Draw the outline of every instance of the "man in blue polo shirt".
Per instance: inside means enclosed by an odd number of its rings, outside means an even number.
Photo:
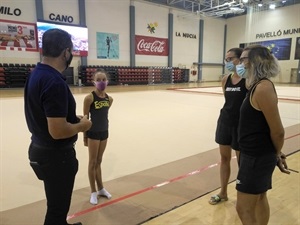
[[[24,96],[25,104],[25,115],[28,128],[31,133],[31,143],[29,147],[29,156],[30,164],[38,178],[43,181],[47,200],[47,212],[45,218],[44,225],[68,225],[66,219],[70,206],[74,183],[76,174],[78,170],[78,161],[76,158],[74,147],[79,132],[83,132],[87,130],[91,127],[91,121],[87,119],[87,116],[76,116],[76,102],[68,86],[63,78],[62,73],[71,64],[73,46],[70,34],[60,29],[50,29],[43,34],[42,41],[42,62],[38,63],[36,67],[29,76],[25,86],[25,92]],[[79,221],[76,225],[82,225]]]

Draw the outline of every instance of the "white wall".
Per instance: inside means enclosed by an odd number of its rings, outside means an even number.
[[[168,38],[168,14],[173,12],[174,23],[173,32],[173,66],[178,66],[182,65],[191,68],[193,62],[198,62],[199,36],[199,22],[200,18],[188,16],[184,17],[185,12],[178,10],[170,10],[164,6],[153,5],[148,2],[133,1],[127,0],[86,0],[86,21],[89,32],[89,50],[87,60],[89,65],[109,65],[130,66],[130,39],[129,8],[131,3],[135,8],[135,30],[137,35],[142,35],[163,38]],[[204,20],[203,47],[203,63],[223,63],[224,56],[223,53],[224,27],[227,23],[227,38],[226,49],[234,47],[238,47],[240,43],[247,43],[257,41],[263,41],[275,39],[292,38],[291,56],[291,60],[279,61],[283,72],[275,81],[284,82],[290,82],[290,69],[298,67],[298,61],[294,59],[296,38],[299,34],[286,35],[273,38],[264,38],[256,39],[256,34],[296,28],[300,28],[300,4],[281,8],[271,11],[256,13],[245,16],[240,16],[225,20],[205,17],[200,19]],[[97,52],[96,33],[99,32],[114,33],[119,34],[120,57],[118,60],[106,59],[97,59]],[[49,13],[72,16],[74,20],[73,24],[79,24],[79,14],[78,1],[72,0],[43,0],[44,12],[44,16],[45,20],[49,20]],[[1,6],[16,8],[20,8],[23,13],[19,16],[1,15],[1,19],[16,21],[21,21],[31,23],[36,23],[35,0],[1,0]],[[41,60],[39,52],[25,52],[0,50],[0,62],[5,63],[35,63]],[[168,56],[152,56],[136,55],[136,66],[168,66]],[[202,71],[202,79],[206,81],[217,81],[222,73],[222,66],[204,65]],[[71,65],[74,69],[75,75],[77,74],[77,69],[81,62],[80,57],[75,56]],[[159,23],[154,34],[148,33],[147,24],[156,22]],[[174,35],[177,32],[195,34],[196,38],[185,38]]]
[[[288,38],[292,38],[291,52],[290,56],[290,60],[281,60],[279,61],[281,68],[281,74],[274,79],[275,82],[289,83],[291,74],[291,68],[298,68],[299,60],[294,60],[295,52],[296,41],[296,37],[300,37],[300,32],[292,34],[284,35],[262,38],[257,38],[256,35],[259,34],[263,34],[268,32],[275,33],[280,30],[282,32],[288,29],[296,29],[300,30],[300,4],[296,4],[296,5],[279,8],[275,10],[271,10],[263,12],[254,12],[248,15],[235,17],[227,20],[228,29],[227,36],[227,44],[228,48],[239,46],[240,43],[247,43],[260,41],[264,41]]]
[[[86,21],[88,29],[89,41],[89,49],[88,56],[87,60],[89,65],[110,65],[129,66],[130,49],[129,22],[129,12],[130,0],[115,1],[99,0],[86,0]],[[97,59],[97,46],[96,33],[99,32],[119,34],[119,54],[119,60],[105,59]]]
[[[54,15],[72,16],[73,20],[72,24],[79,24],[79,14],[78,1],[72,0],[62,0],[64,1],[58,0],[43,0],[43,6],[44,20],[50,20],[49,15],[52,13],[56,14]]]
[[[214,63],[223,64],[224,58],[223,50],[224,48],[224,36],[225,24],[225,20],[216,19],[210,18],[204,18],[204,24],[203,57],[203,63]],[[203,67],[202,76],[202,81],[218,81],[222,75],[222,71],[223,67],[219,66],[210,65]]]

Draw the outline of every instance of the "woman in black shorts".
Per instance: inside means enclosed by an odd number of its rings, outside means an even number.
[[[225,102],[222,108],[218,119],[215,137],[215,141],[219,144],[219,149],[221,157],[220,172],[220,179],[221,187],[220,192],[216,195],[211,196],[209,203],[213,205],[217,204],[223,201],[228,201],[227,190],[228,182],[230,177],[231,169],[230,165],[232,152],[232,149],[236,151],[237,160],[239,156],[239,152],[237,132],[239,116],[240,107],[246,95],[247,91],[245,84],[245,79],[237,75],[236,71],[236,67],[239,63],[239,59],[243,50],[244,49],[238,48],[233,48],[228,50],[225,57],[225,66],[227,70],[231,72],[229,75],[225,75],[222,80],[222,86]]]
[[[95,86],[95,90],[91,93],[86,96],[84,100],[84,115],[89,115],[92,122],[92,126],[84,135],[84,145],[88,146],[89,152],[89,156],[88,173],[91,191],[90,203],[94,205],[98,204],[98,196],[104,196],[111,199],[111,194],[103,187],[101,165],[103,154],[105,150],[107,144],[108,134],[108,111],[111,106],[113,101],[112,97],[107,95],[105,91],[108,81],[107,73],[103,69],[95,72],[93,76],[93,82]]]
[[[253,45],[244,49],[240,59],[241,64],[237,65],[237,72],[240,76],[247,77],[247,84],[250,88],[248,93],[241,107],[238,134],[239,138],[240,158],[239,170],[236,182],[237,198],[236,208],[243,225],[264,225],[268,224],[270,214],[270,210],[267,197],[267,191],[272,188],[272,175],[274,170],[277,165],[282,172],[289,173],[285,160],[285,155],[281,151],[284,141],[284,129],[279,115],[277,94],[274,85],[269,79],[279,74],[279,66],[276,59],[267,48],[259,45]]]

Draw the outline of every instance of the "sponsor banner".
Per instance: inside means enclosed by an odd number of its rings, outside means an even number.
[[[168,45],[168,39],[166,38],[161,38],[145,36],[136,35],[135,38],[135,54],[140,55],[149,55],[164,56],[168,56],[169,52],[167,51],[169,50]]]
[[[287,39],[283,39],[264,41],[259,42],[243,43],[239,45],[242,46],[246,47],[250,45],[261,45],[267,47],[275,56],[278,60],[290,60],[291,44],[292,39],[290,38],[285,38]]]
[[[32,23],[28,23],[15,21],[4,20],[0,20],[0,50],[26,51],[38,51],[37,38],[37,32],[36,25]]]

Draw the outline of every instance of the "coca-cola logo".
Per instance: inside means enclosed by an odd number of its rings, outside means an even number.
[[[165,41],[160,41],[156,40],[153,42],[147,42],[143,39],[142,39],[138,42],[137,47],[138,51],[155,52],[160,53],[164,52]]]
[[[136,44],[135,49],[135,53],[139,55],[150,55],[163,56],[167,56],[168,54],[168,39],[164,38],[153,37],[136,35],[135,38]]]

